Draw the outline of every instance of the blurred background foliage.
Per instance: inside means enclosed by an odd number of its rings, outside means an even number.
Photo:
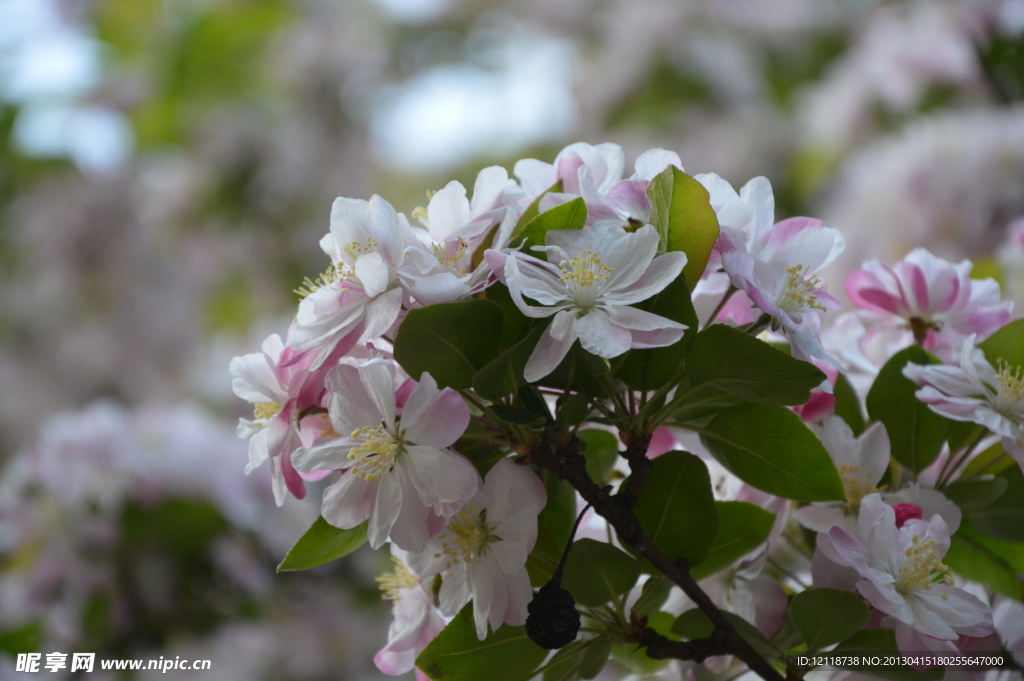
[[[214,665],[217,678],[378,678],[368,653],[384,643],[388,614],[372,586],[383,559],[362,552],[313,574],[273,576],[273,566],[317,513],[315,504],[293,502],[274,510],[265,477],[242,478],[246,450],[229,425],[244,409],[231,393],[226,363],[285,326],[296,305],[291,289],[326,264],[318,248],[334,197],[381,194],[407,215],[452,178],[471,186],[478,169],[528,156],[550,160],[567,142],[622,143],[629,161],[651,146],[677,150],[689,172],[717,172],[736,185],[763,173],[775,187],[780,216],[816,215],[844,231],[849,247],[829,276],[835,293],[845,273],[867,256],[893,261],[920,244],[947,258],[973,257],[983,273],[1000,276],[1021,305],[1024,277],[999,266],[999,248],[1008,227],[1024,213],[1024,0],[983,0],[837,3],[815,0],[241,0],[0,0],[0,461],[8,460],[0,486],[0,679],[14,678],[7,653],[52,646],[122,655],[181,654],[251,662]]]

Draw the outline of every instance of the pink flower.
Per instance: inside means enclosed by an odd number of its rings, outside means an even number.
[[[867,261],[847,278],[845,288],[852,302],[859,307],[877,314],[885,327],[901,327],[918,339],[926,349],[951,357],[953,348],[959,345],[972,333],[982,339],[1010,321],[1013,302],[1001,302],[999,284],[992,279],[974,280],[970,278],[972,263],[967,260],[954,264],[936,257],[924,248],[918,248],[891,268],[876,260]]]
[[[724,204],[722,211],[740,213],[739,207],[749,211],[749,221],[741,228],[724,227],[715,248],[721,252],[722,265],[733,286],[745,293],[757,308],[772,318],[772,329],[783,334],[791,344],[793,355],[806,361],[814,357],[838,366],[837,362],[823,349],[818,338],[823,312],[841,307],[840,303],[825,292],[821,283],[814,275],[831,262],[842,252],[845,242],[838,230],[826,227],[822,221],[804,217],[792,218],[774,224],[774,198],[768,179],[761,177],[748,181],[739,194],[740,202],[735,210],[727,208],[735,202]],[[719,187],[712,194],[712,206],[727,193]]]
[[[504,623],[517,627],[525,622],[527,606],[533,595],[525,564],[537,540],[537,517],[547,502],[545,487],[532,471],[505,458],[497,462],[489,471],[484,483],[466,506],[451,518],[442,532],[428,543],[424,549],[407,557],[410,567],[420,575],[441,574],[443,579],[438,598],[442,613],[453,616],[471,599],[478,640],[486,639],[488,625],[495,631]]]
[[[391,549],[395,568],[394,572],[386,573],[376,579],[386,598],[393,601],[393,611],[394,619],[389,629],[388,642],[374,657],[375,665],[384,673],[390,675],[403,675],[414,668],[416,656],[445,628],[446,621],[434,603],[424,579],[410,571],[404,561],[406,553],[392,544]],[[417,669],[417,678],[427,678]]]
[[[902,651],[921,650],[910,646],[928,644],[930,649],[957,650],[954,643],[961,634],[975,637],[988,635],[994,632],[991,609],[972,594],[952,586],[947,567],[940,562],[950,546],[950,530],[940,515],[934,514],[929,522],[910,518],[898,529],[896,522],[896,511],[875,493],[862,499],[858,521],[861,540],[840,527],[833,527],[829,533],[830,543],[837,554],[859,574],[858,590],[872,606],[896,619],[903,626],[897,625],[897,642]],[[934,640],[922,642],[922,635]]]
[[[373,359],[355,366],[341,365],[331,370],[325,383],[331,392],[330,413],[333,429],[342,435],[317,446],[299,449],[291,457],[296,469],[306,472],[317,470],[346,470],[324,493],[321,512],[325,520],[337,527],[350,530],[368,519],[369,543],[377,549],[388,539],[404,550],[423,550],[429,539],[442,529],[445,519],[455,513],[476,493],[480,477],[468,459],[448,449],[462,434],[469,423],[469,411],[459,395],[448,387],[440,391],[431,375],[425,372],[404,405],[400,419],[396,418],[396,391],[392,362]]]
[[[301,446],[297,418],[302,409],[319,405],[324,389],[324,376],[332,364],[324,363],[316,370],[310,369],[314,358],[312,354],[300,355],[285,345],[276,333],[264,340],[261,352],[233,358],[228,369],[233,377],[232,386],[236,395],[254,404],[254,416],[252,420],[240,419],[237,436],[249,439],[249,462],[246,468],[247,475],[266,461],[270,461],[275,499],[278,505],[283,505],[286,490],[299,499],[305,497],[305,487],[300,475],[291,465],[290,454]],[[335,359],[343,348],[337,348],[331,354]]]

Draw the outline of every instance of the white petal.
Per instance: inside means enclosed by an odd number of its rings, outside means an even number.
[[[681,159],[676,152],[655,148],[645,152],[638,157],[635,163],[636,178],[651,180],[671,165],[683,170]]]
[[[353,529],[370,517],[379,486],[379,482],[368,482],[353,474],[345,473],[334,483],[324,490],[321,513],[329,524],[342,529]]]
[[[582,347],[589,352],[600,357],[609,358],[617,357],[630,349],[632,338],[628,330],[613,322],[608,311],[602,308],[594,308],[584,316],[576,320],[576,328]],[[619,308],[608,308],[614,310]]]
[[[577,338],[577,321],[574,312],[564,310],[557,313],[551,323],[545,331],[533,351],[526,365],[524,373],[525,379],[529,382],[536,382],[551,373],[568,353]]]
[[[470,417],[468,408],[458,393],[448,387],[438,394],[435,383],[433,398],[420,409],[418,402],[413,402],[413,398],[417,396],[418,386],[408,400],[414,404],[416,411],[411,414],[407,410],[403,410],[402,428],[405,439],[415,444],[441,448],[451,446],[462,435],[469,423]]]
[[[292,465],[300,472],[308,473],[314,470],[334,470],[347,468],[354,464],[348,459],[348,455],[355,442],[346,437],[334,439],[320,445],[309,448],[300,448],[291,454]]]
[[[400,467],[404,469],[423,504],[433,508],[438,515],[452,516],[469,501],[477,491],[479,483],[479,475],[471,462],[462,455],[433,447],[421,446],[410,446],[402,455]]]
[[[427,217],[431,238],[435,241],[444,241],[457,234],[461,227],[470,221],[470,203],[466,196],[466,189],[462,184],[456,181],[451,181],[431,198],[427,210]]]
[[[369,543],[373,549],[377,549],[386,542],[398,516],[403,502],[403,490],[400,478],[393,473],[383,476],[379,481],[374,507],[369,519],[368,530]]]

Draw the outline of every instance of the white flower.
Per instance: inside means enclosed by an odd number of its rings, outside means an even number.
[[[375,195],[369,201],[341,198],[336,199],[332,207],[330,232],[320,240],[321,249],[333,260],[331,267],[314,281],[307,280],[299,292],[306,295],[299,306],[289,345],[299,351],[317,353],[312,368],[316,369],[343,340],[348,344],[372,340],[384,334],[396,321],[401,309],[403,295],[398,283],[398,269],[402,265],[406,248],[416,242],[407,221],[387,201]]]
[[[283,504],[286,490],[301,500],[305,495],[304,483],[291,464],[289,456],[300,444],[296,420],[298,412],[317,403],[323,388],[317,384],[323,374],[309,371],[309,361],[288,362],[295,353],[286,348],[278,335],[274,333],[264,341],[261,352],[233,358],[229,366],[234,394],[254,404],[254,416],[252,420],[240,419],[237,431],[239,438],[249,438],[249,461],[245,470],[247,475],[269,459],[272,475],[274,497],[279,506]]]
[[[735,228],[724,226],[716,247],[721,253],[721,262],[733,286],[744,292],[759,309],[773,318],[773,328],[784,334],[791,343],[794,356],[808,361],[813,357],[839,365],[822,347],[817,337],[823,312],[841,307],[840,303],[825,292],[821,283],[814,275],[834,260],[843,250],[845,242],[838,230],[824,226],[822,220],[797,216],[774,224],[774,198],[771,186],[765,177],[751,179],[741,190],[738,203],[724,188],[728,184],[718,178],[710,185],[715,188],[712,204],[730,222],[738,223],[749,214],[748,222]],[[823,384],[822,390],[832,391]]]
[[[488,473],[478,493],[448,523],[442,532],[430,541],[424,550],[408,555],[409,566],[419,575],[440,574],[444,577],[438,597],[442,613],[453,616],[472,598],[474,605],[474,619],[479,640],[486,638],[488,625],[495,631],[504,623],[517,627],[525,622],[528,604],[533,594],[525,566],[526,560],[535,543],[537,535],[537,516],[547,501],[543,484],[529,469],[515,464],[508,458],[499,461]]]
[[[679,276],[686,262],[686,254],[672,251],[655,258],[659,238],[653,226],[647,225],[632,233],[608,224],[588,226],[580,230],[551,230],[546,236],[547,262],[518,252],[507,254],[489,249],[485,256],[499,279],[508,286],[513,301],[524,314],[533,318],[554,317],[529,359],[525,371],[526,380],[532,382],[552,373],[578,338],[586,351],[605,358],[615,357],[633,348],[647,348],[671,345],[680,339],[686,327],[672,320],[629,306],[659,292]],[[523,297],[538,301],[542,307],[528,305]]]
[[[522,197],[524,193],[515,181],[509,178],[506,170],[498,165],[483,169],[477,176],[472,201],[467,198],[465,186],[455,180],[451,182],[431,197],[426,209],[419,208],[411,214],[420,220],[434,242],[454,241],[460,239],[469,242],[481,236],[505,216],[507,206]]]
[[[368,532],[370,545],[376,550],[390,537],[397,546],[406,550],[421,550],[448,518],[475,494],[480,477],[468,459],[447,449],[461,436],[469,422],[469,411],[459,395],[448,387],[439,391],[433,378],[425,372],[403,406],[401,420],[397,419],[393,363],[375,358],[358,366],[340,365],[331,370],[325,382],[332,395],[329,406],[332,426],[341,436],[317,446],[299,449],[291,456],[296,469],[301,471],[345,469],[340,478],[323,492],[322,517],[336,527],[350,530],[369,518]]]
[[[428,585],[423,584],[424,579],[411,572],[405,564],[406,553],[391,543],[392,559],[395,565],[394,572],[386,573],[376,579],[386,598],[392,601],[394,619],[389,629],[387,644],[373,657],[376,665],[384,674],[395,675],[405,674],[414,668],[416,656],[444,629],[446,622],[433,602]]]
[[[492,279],[492,272],[486,260],[473,264],[474,246],[460,237],[446,241],[425,243],[421,246],[411,246],[406,251],[406,263],[400,271],[402,285],[417,302],[426,305],[463,299],[485,288]],[[506,247],[519,215],[517,208],[509,207],[504,209],[504,216],[494,236],[491,247],[499,250]]]
[[[855,535],[861,500],[866,496],[878,492],[878,485],[889,465],[890,453],[890,442],[884,424],[876,422],[856,439],[851,429],[841,417],[831,416],[823,421],[821,425],[808,424],[825,446],[838,470],[845,492],[846,501],[814,502],[798,510],[794,516],[803,526],[820,533],[826,533],[834,526],[839,526]]]
[[[949,528],[938,513],[928,522],[918,519],[907,520],[899,529],[896,524],[896,512],[875,493],[862,499],[858,523],[862,542],[840,527],[833,527],[829,533],[830,542],[838,555],[861,576],[856,588],[872,605],[920,634],[944,641],[954,641],[960,635],[985,636],[993,632],[992,615],[988,606],[962,589],[953,587],[941,560],[949,548]],[[898,627],[898,644],[913,638],[900,634]]]
[[[918,399],[928,404],[933,411],[950,419],[977,423],[1002,436],[1004,449],[1024,468],[1024,369],[1009,365],[1001,359],[996,370],[985,358],[983,351],[974,347],[975,335],[970,335],[962,347],[960,367],[937,365],[924,365],[908,364],[902,372],[921,387],[916,394]]]

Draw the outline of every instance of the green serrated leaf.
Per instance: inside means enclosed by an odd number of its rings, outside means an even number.
[[[553,576],[561,556],[564,546],[559,544],[557,540],[548,528],[538,524],[538,537],[533,550],[527,558],[526,567],[532,587],[540,587],[546,584]]]
[[[571,593],[577,604],[587,607],[600,607],[619,595],[627,592],[633,587],[641,572],[640,562],[609,543],[584,538],[574,542],[567,560],[562,582],[562,586]]]
[[[538,524],[548,528],[560,547],[567,546],[577,514],[576,507],[576,492],[572,485],[549,471],[543,470],[537,470],[538,475],[544,484],[547,495],[547,501],[545,506],[538,517]]]
[[[707,191],[699,182],[674,166],[670,166],[650,182],[647,192],[651,205],[651,222],[661,235],[661,251],[681,251],[687,254],[687,264],[682,272],[690,291],[695,287],[706,267],[715,243],[719,235],[719,225]]]
[[[686,367],[691,386],[712,385],[744,400],[758,403],[794,406],[804,404],[809,399],[811,390],[821,384],[826,378],[825,374],[811,363],[799,360],[738,329],[722,324],[716,324],[697,334],[686,358]]]
[[[580,671],[584,657],[591,644],[583,641],[574,641],[556,652],[548,663],[542,677],[544,681],[573,681],[580,678]]]
[[[691,573],[695,580],[700,580],[712,575],[730,566],[766,541],[775,522],[775,514],[751,503],[736,501],[717,501],[715,504],[719,519],[718,531],[707,558],[701,563],[692,568]]]
[[[845,492],[837,470],[825,448],[794,412],[784,407],[758,404],[745,404],[723,410],[704,428],[695,428],[707,448],[724,466],[747,483],[771,494],[799,501],[845,500]]]
[[[549,193],[561,193],[563,188],[562,181],[558,180],[550,187],[538,195],[531,203],[520,217],[511,235],[510,243],[517,246],[521,240],[521,235],[526,226],[539,214],[539,203],[544,196]]]
[[[927,365],[942,363],[917,345],[899,351],[881,369],[867,396],[866,404],[870,418],[884,423],[890,440],[892,457],[905,467],[916,474],[932,463],[938,457],[954,422],[937,414],[916,398],[917,385],[901,373],[908,363]]]
[[[832,588],[812,588],[795,595],[790,606],[790,615],[795,626],[807,645],[808,651],[819,650],[828,645],[844,640],[858,631],[867,624],[870,618],[868,610],[862,599],[854,593]]]
[[[871,653],[877,656],[881,651],[897,653],[898,649],[895,638],[895,632],[891,629],[863,629],[837,645],[831,654],[854,653]],[[891,681],[937,681],[945,676],[945,667],[937,667],[924,671],[918,671],[906,666],[885,666],[877,665],[847,666],[843,668],[854,670]]]
[[[501,308],[503,320],[501,331],[501,347],[505,349],[511,348],[528,335],[531,325],[531,319],[521,312],[512,299],[507,287],[499,282],[495,282],[485,290],[484,294],[486,299],[496,303]]]
[[[543,661],[548,653],[528,639],[524,626],[514,627],[503,625],[496,631],[490,633],[484,641],[478,640],[473,618],[473,603],[468,603],[445,628],[417,657],[415,666],[434,681],[478,681],[483,678],[492,681],[521,681]]]
[[[604,668],[609,658],[612,648],[612,640],[605,638],[594,639],[587,649],[581,662],[579,673],[581,678],[587,680],[595,678]]]
[[[989,479],[958,481],[944,487],[942,491],[948,499],[952,501],[965,513],[969,516],[989,506],[1004,494],[1008,486],[1008,480],[999,476]]]
[[[524,376],[525,366],[546,328],[546,325],[537,325],[523,339],[482,367],[472,378],[472,386],[476,393],[488,400],[496,400],[506,395],[516,392],[518,388],[526,383]]]
[[[672,561],[683,559],[693,566],[707,559],[718,530],[719,521],[706,464],[698,457],[686,452],[672,451],[655,458],[650,473],[636,503],[634,511],[649,538],[662,553]]]
[[[492,301],[477,299],[450,303],[440,303],[410,310],[398,331],[394,346],[394,358],[410,376],[418,379],[423,372],[429,372],[440,388],[449,387],[458,390],[470,388],[476,373],[499,355],[502,321],[501,307]]]
[[[278,572],[296,571],[310,569],[340,559],[361,547],[367,540],[367,521],[352,529],[340,529],[330,525],[321,515],[289,551],[277,569]]]

